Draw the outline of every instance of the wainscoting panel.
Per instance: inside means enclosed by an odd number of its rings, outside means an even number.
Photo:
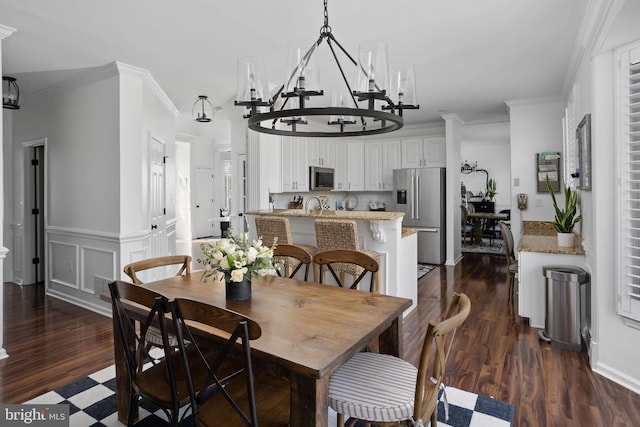
[[[49,260],[50,282],[76,289],[79,289],[78,261],[79,245],[55,241],[49,241]]]
[[[99,295],[103,292],[102,285],[96,290],[96,279],[97,277],[113,281],[116,277],[116,252],[112,250],[108,250],[86,247],[81,249],[82,283],[81,289],[92,294]]]

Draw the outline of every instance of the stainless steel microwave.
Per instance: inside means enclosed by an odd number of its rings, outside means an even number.
[[[334,168],[329,168],[310,166],[310,191],[334,190]]]

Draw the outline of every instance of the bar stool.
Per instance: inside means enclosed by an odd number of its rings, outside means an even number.
[[[317,248],[312,245],[299,244],[293,242],[288,218],[283,217],[265,216],[256,216],[255,221],[256,229],[256,233],[262,240],[265,246],[272,246],[275,240],[278,244],[283,244],[297,246],[303,249],[313,257],[317,252]],[[284,257],[285,269],[285,274],[288,278],[291,274],[291,270],[298,264],[298,260],[290,257]]]
[[[357,230],[357,223],[353,220],[342,220],[320,219],[315,221],[316,240],[318,253],[339,249],[344,249],[362,252],[370,256],[380,265],[380,253],[372,250],[360,249]],[[357,265],[349,264],[335,264],[333,267],[335,271],[340,273],[340,281],[344,284],[344,275],[347,274],[353,276],[354,280],[362,273],[363,269]],[[314,281],[318,281],[318,272],[314,268]]]

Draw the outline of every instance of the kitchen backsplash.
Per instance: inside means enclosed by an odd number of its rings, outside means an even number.
[[[333,192],[310,192],[284,193],[272,194],[273,205],[274,209],[288,209],[290,203],[297,200],[300,195],[302,198],[302,206],[311,209],[317,209],[322,202],[332,210],[336,209],[337,204],[343,203],[343,208],[354,207],[354,210],[370,210],[370,207],[379,209],[384,206],[388,210],[392,209],[392,192]],[[308,200],[314,197],[320,200]]]

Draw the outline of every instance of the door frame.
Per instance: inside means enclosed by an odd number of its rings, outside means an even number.
[[[28,141],[22,143],[21,186],[22,204],[21,211],[22,235],[22,249],[20,255],[20,264],[22,284],[35,284],[35,275],[32,267],[32,259],[29,255],[35,251],[34,236],[36,231],[34,223],[31,219],[31,213],[27,210],[35,196],[32,181],[33,177],[31,161],[32,157],[32,148],[43,146],[43,193],[42,219],[43,231],[41,241],[43,246],[42,250],[43,258],[40,262],[42,266],[43,275],[42,280],[47,290],[48,286],[48,262],[50,259],[48,237],[48,187],[49,183],[48,178],[48,160],[47,137],[37,139]],[[16,262],[14,254],[14,264]]]

